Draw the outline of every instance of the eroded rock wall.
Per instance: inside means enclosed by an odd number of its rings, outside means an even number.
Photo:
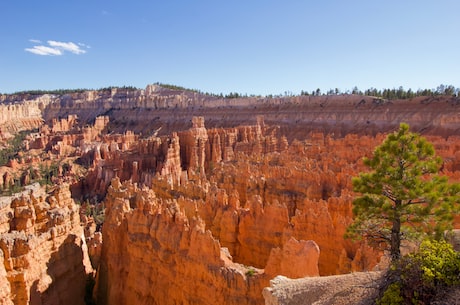
[[[38,189],[13,199],[7,204],[2,205],[0,248],[2,265],[0,269],[0,281],[3,285],[0,291],[4,304],[74,304],[83,305],[88,274],[92,271],[83,234],[83,229],[80,224],[79,209],[71,198],[68,185],[60,185],[49,196]]]
[[[354,195],[351,191],[351,178],[363,170],[362,157],[371,155],[372,151],[384,138],[384,133],[374,137],[368,136],[348,135],[342,139],[319,133],[310,133],[305,141],[293,141],[290,145],[280,133],[278,128],[266,126],[261,117],[256,125],[225,129],[206,129],[202,118],[196,118],[190,130],[175,134],[170,138],[153,138],[144,143],[140,141],[139,148],[113,156],[109,153],[97,166],[106,185],[115,176],[143,184],[153,189],[159,198],[177,200],[189,218],[199,216],[213,235],[229,252],[236,262],[262,269],[266,267],[273,248],[281,248],[292,238],[299,240],[313,240],[319,247],[319,272],[323,275],[373,269],[378,264],[380,255],[363,244],[357,244],[343,238],[346,228],[352,221],[352,202]],[[456,137],[448,138],[431,137],[440,155],[446,157],[444,172],[455,179],[459,179],[457,169],[460,159],[455,155]],[[128,160],[122,168],[115,165],[121,160]],[[145,162],[147,157],[162,162]],[[137,177],[150,177],[148,182]],[[140,146],[158,148],[146,150]],[[130,167],[125,165],[135,163],[139,165]],[[144,150],[147,154],[135,154]]]
[[[163,156],[162,170],[157,170],[149,187],[139,189],[132,181],[133,172],[124,173],[126,178],[122,185],[117,177],[109,189],[105,202],[106,218],[103,229],[103,247],[97,283],[97,299],[103,304],[120,304],[128,302],[158,304],[208,304],[225,303],[262,304],[261,290],[273,276],[281,274],[291,277],[311,276],[372,268],[378,261],[377,257],[365,247],[343,241],[343,230],[350,221],[351,195],[340,190],[350,182],[346,176],[355,167],[338,166],[335,161],[324,164],[316,158],[326,140],[322,135],[313,135],[311,142],[297,142],[289,146],[285,139],[259,121],[258,125],[207,131],[199,119],[191,130],[160,141],[168,144],[166,150],[155,150],[151,157]],[[181,172],[181,179],[170,179],[171,173]],[[337,141],[336,146],[358,147]],[[189,145],[188,149],[183,149],[182,139]],[[142,170],[137,166],[137,175],[142,176]],[[358,262],[354,261],[357,253],[361,253]],[[344,170],[337,178],[334,173]],[[109,170],[116,170],[110,162]]]
[[[32,98],[24,96],[10,96],[4,95],[0,97],[0,130],[3,134],[8,133],[14,133],[18,131],[37,128],[43,124],[43,110],[53,99],[50,95],[45,95]],[[13,103],[10,99],[15,101]]]
[[[158,198],[151,189],[139,189],[128,181],[121,184],[118,179],[114,179],[106,198],[106,220],[103,230],[104,240],[100,267],[98,271],[96,293],[99,304],[263,304],[262,289],[268,282],[270,276],[259,270],[233,262],[227,250],[213,236],[199,216],[188,218],[179,201]],[[305,253],[311,253],[310,264],[317,267],[317,246],[311,243],[292,241],[287,247]],[[281,269],[273,263],[273,272],[278,273]],[[278,261],[285,251],[278,254]]]
[[[229,128],[241,125],[256,124],[258,116],[263,115],[267,124],[280,126],[283,134],[291,141],[295,139],[302,140],[308,132],[321,132],[342,137],[350,133],[374,135],[378,133],[391,131],[397,128],[402,121],[408,123],[417,131],[427,134],[447,136],[460,132],[460,118],[457,114],[460,106],[460,98],[448,96],[431,96],[400,100],[386,100],[368,96],[351,95],[278,97],[272,98],[245,98],[227,99],[193,92],[167,89],[152,84],[141,90],[132,90],[117,88],[107,90],[91,91],[60,95],[6,95],[0,96],[2,104],[0,123],[8,121],[3,130],[16,130],[27,125],[34,126],[38,123],[37,118],[51,124],[53,119],[66,117],[70,115],[77,115],[82,126],[93,123],[97,116],[108,116],[110,120],[109,130],[122,133],[129,129],[148,137],[159,130],[161,136],[188,129],[194,116],[205,116],[208,128]]]

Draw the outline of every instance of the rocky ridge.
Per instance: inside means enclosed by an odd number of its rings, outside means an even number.
[[[260,97],[228,99],[205,95],[196,92],[166,89],[155,85],[149,85],[143,90],[133,90],[114,88],[110,90],[90,91],[61,95],[4,95],[0,97],[3,106],[0,110],[0,124],[4,131],[25,128],[30,120],[42,119],[49,125],[54,118],[64,118],[69,115],[77,115],[82,124],[92,124],[97,116],[107,116],[111,119],[110,130],[122,133],[128,129],[145,136],[153,135],[157,130],[165,136],[188,128],[193,116],[205,116],[209,128],[225,128],[256,123],[256,116],[263,115],[267,124],[280,126],[284,135],[290,140],[303,138],[306,133],[315,131],[342,136],[353,133],[373,135],[395,129],[402,122],[407,122],[417,131],[427,134],[448,136],[459,132],[460,112],[460,99],[456,97],[439,96],[421,97],[405,100],[386,100],[374,97],[353,95],[319,96],[304,96],[265,98]]]

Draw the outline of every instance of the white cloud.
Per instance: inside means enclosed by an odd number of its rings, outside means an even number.
[[[67,51],[79,55],[77,54],[82,54],[86,53],[86,51],[81,49],[78,45],[72,42],[61,42],[49,40],[48,43],[50,46],[60,50]]]
[[[26,48],[25,51],[38,55],[50,55],[54,56],[61,55],[63,54],[61,50],[54,48],[43,46],[35,46],[32,48]]]
[[[81,48],[83,47],[90,48],[81,42],[77,44],[72,42],[63,42],[48,40],[47,42],[48,46],[42,45],[37,45],[30,48],[26,48],[25,51],[38,55],[58,56],[62,55],[66,52],[69,52],[78,55],[87,53],[87,51]],[[30,39],[29,41],[37,44],[42,43],[40,40]]]

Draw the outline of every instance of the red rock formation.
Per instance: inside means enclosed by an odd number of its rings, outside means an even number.
[[[229,281],[221,274],[206,280],[211,265],[223,266],[221,245],[226,247],[235,262],[251,265],[258,278],[263,284],[272,276],[283,273],[293,276],[318,275],[318,267],[315,262],[320,259],[320,269],[323,274],[349,271],[356,255],[368,258],[359,262],[357,269],[369,269],[377,263],[376,255],[370,256],[369,250],[343,241],[343,233],[350,220],[351,210],[351,195],[343,193],[345,200],[339,199],[342,187],[349,185],[348,178],[340,176],[340,170],[347,174],[355,167],[338,166],[334,158],[327,163],[307,158],[321,152],[325,154],[331,152],[323,150],[325,139],[321,136],[306,145],[298,143],[288,149],[280,152],[260,147],[265,132],[259,132],[257,125],[254,132],[247,133],[251,128],[236,129],[234,139],[241,139],[245,145],[238,145],[238,141],[230,142],[237,156],[213,169],[208,182],[206,176],[199,176],[194,180],[183,179],[178,183],[163,183],[168,176],[160,174],[153,180],[152,187],[156,194],[148,190],[138,190],[129,183],[122,186],[117,181],[106,198],[107,211],[103,234],[104,240],[101,262],[101,272],[98,277],[99,300],[106,303],[130,300],[166,303],[166,296],[177,302],[190,299],[188,295],[177,295],[169,288],[178,276],[188,278],[188,282],[197,282],[191,274],[201,274],[201,280],[230,295],[235,287],[221,284]],[[183,257],[194,257],[196,245],[191,241],[197,216],[201,232],[211,240],[203,244],[199,243],[200,254],[208,267],[200,271],[199,262],[185,261]],[[173,168],[180,169],[178,159],[178,146],[168,145],[168,160],[175,160]],[[129,283],[140,277],[149,279],[145,287],[131,287]],[[196,296],[196,289],[213,295],[217,292],[194,286],[192,295],[202,301],[203,295]],[[320,251],[315,243],[295,242],[294,238],[317,241]],[[253,284],[256,289],[254,301],[258,299],[260,284]],[[338,147],[344,146],[342,141],[327,140]],[[226,139],[225,131],[214,133],[221,139]],[[153,291],[148,287],[162,287],[163,292]],[[189,141],[193,147],[199,147],[199,141]],[[213,156],[204,155],[205,160],[212,162]],[[159,262],[163,266],[168,266],[168,271],[156,266]],[[249,292],[247,287],[238,287],[238,290]],[[224,151],[210,148],[204,151]],[[331,173],[322,177],[323,170]],[[182,290],[189,290],[182,282]],[[184,136],[193,139],[189,133]],[[283,259],[289,258],[289,265]]]
[[[377,265],[379,257],[365,245],[355,244],[342,238],[352,218],[351,205],[354,196],[351,192],[351,178],[364,169],[360,161],[362,157],[370,154],[375,146],[383,140],[383,134],[376,137],[349,135],[344,138],[333,138],[320,133],[312,134],[306,142],[295,142],[288,146],[285,139],[278,135],[276,129],[265,126],[261,120],[254,126],[245,126],[232,129],[213,129],[205,131],[202,119],[196,119],[190,131],[182,132],[168,140],[156,138],[151,142],[141,142],[139,147],[129,152],[129,159],[133,161],[133,151],[147,151],[142,148],[147,143],[157,143],[155,147],[164,147],[168,143],[167,149],[153,149],[147,156],[164,162],[146,162],[143,155],[137,155],[138,166],[126,167],[131,161],[119,168],[115,164],[125,156],[121,152],[118,157],[107,155],[106,160],[115,160],[106,167],[100,167],[101,173],[109,171],[124,173],[124,180],[145,176],[148,172],[157,174],[148,183],[160,198],[178,198],[189,218],[198,215],[203,219],[207,227],[237,262],[261,268],[265,267],[273,248],[280,248],[293,237],[300,240],[314,240],[320,248],[319,269],[321,274],[332,274],[371,269]],[[445,150],[440,150],[440,154],[451,155],[450,145],[443,145]],[[115,174],[102,175],[105,186]],[[451,156],[448,164],[449,169],[459,162]],[[436,145],[439,138],[433,138]]]
[[[0,304],[5,305],[12,305],[14,304],[10,297],[11,297],[11,289],[10,284],[7,279],[6,276],[6,271],[4,265],[4,260],[3,255],[4,254],[0,253]]]
[[[206,145],[208,141],[208,134],[206,129],[204,125],[204,117],[194,117],[192,120],[192,128],[188,131],[181,134],[180,137],[181,149],[183,153],[183,157],[182,157],[185,162],[185,166],[188,170],[188,177],[192,180],[196,180],[205,175],[205,162],[206,156],[205,151]]]
[[[318,264],[317,263],[320,252],[318,245],[313,241],[298,241],[294,238],[291,238],[283,247],[282,249],[278,248],[272,249],[272,250],[264,272],[274,277],[277,275],[282,274],[290,278],[300,278],[310,276],[319,276]]]
[[[87,251],[79,216],[79,209],[70,197],[70,192],[67,185],[63,185],[56,188],[53,193],[45,198],[37,189],[32,193],[13,199],[10,204],[3,204],[2,211],[0,244],[2,265],[0,269],[0,282],[5,284],[0,291],[0,295],[4,296],[5,300],[11,300],[11,303],[5,301],[4,304],[79,304],[84,304],[84,296],[87,274],[92,271],[87,254]]]
[[[139,189],[128,181],[122,184],[118,179],[114,179],[106,198],[106,221],[103,228],[104,240],[100,268],[98,272],[97,297],[100,304],[125,304],[129,303],[170,304],[182,303],[187,304],[263,304],[261,291],[271,277],[277,274],[287,274],[293,276],[318,275],[318,249],[314,242],[297,241],[293,239],[283,246],[283,250],[274,249],[266,268],[269,272],[235,263],[226,249],[213,236],[199,216],[188,217],[181,200],[167,200],[158,198],[154,192],[146,188]],[[290,259],[288,264],[282,259]]]
[[[233,263],[230,256],[221,248],[219,242],[213,238],[211,232],[205,229],[205,224],[198,218],[188,219],[176,201],[158,199],[150,189],[139,189],[127,182],[122,185],[115,178],[106,198],[106,221],[103,229],[104,241],[100,268],[98,273],[97,294],[99,304],[138,304],[142,303],[157,304],[191,304],[195,303],[206,304],[262,304],[261,288],[268,283],[268,278],[262,274],[248,273],[248,269],[241,265]]]
[[[364,169],[361,158],[370,155],[375,146],[381,143],[385,132],[396,128],[401,121],[408,122],[414,129],[429,133],[429,138],[444,159],[443,173],[460,182],[460,138],[453,136],[458,130],[458,98],[421,98],[391,102],[353,95],[259,99],[222,99],[149,85],[145,90],[134,91],[117,89],[70,94],[62,96],[24,97],[1,96],[5,103],[0,111],[0,124],[6,134],[34,125],[43,117],[51,126],[28,138],[25,152],[0,171],[0,186],[9,186],[18,180],[14,172],[47,158],[47,164],[70,157],[90,170],[84,181],[72,187],[74,195],[87,200],[104,196],[113,178],[132,183],[117,184],[106,199],[110,204],[104,231],[104,250],[100,253],[100,236],[94,238],[94,230],[88,230],[93,263],[102,262],[98,283],[100,300],[110,302],[167,303],[206,303],[206,296],[216,296],[208,302],[221,303],[226,295],[234,296],[235,302],[260,302],[260,290],[274,274],[282,273],[292,276],[336,274],[371,269],[378,263],[379,255],[364,245],[342,239],[345,229],[352,220],[351,203],[355,195],[351,191],[351,178]],[[20,247],[45,224],[62,220],[59,213],[46,223],[42,208],[35,207],[31,200],[17,201],[0,215],[0,228],[19,231],[17,249],[5,242],[9,255],[2,258],[6,267],[13,250],[34,253],[34,248]],[[1,285],[0,295],[9,295],[31,283]],[[30,180],[31,174],[26,173],[19,178],[23,184]],[[27,155],[34,149],[46,150],[46,154]],[[0,274],[11,274],[11,269],[0,269]]]
[[[85,192],[89,194],[99,194],[104,195],[112,178],[117,177],[124,181],[130,179],[134,182],[151,185],[151,181],[154,175],[159,174],[163,177],[166,185],[176,185],[180,183],[182,174],[180,154],[179,139],[175,134],[170,138],[150,138],[137,141],[131,140],[131,134],[127,133],[126,138],[115,138],[109,137],[105,138],[106,143],[96,145],[87,148],[88,163],[92,162],[93,166],[91,171],[86,177],[85,188]]]
[[[54,118],[52,121],[51,127],[51,131],[54,133],[63,132],[67,132],[73,129],[76,124],[78,119],[76,115],[68,115],[67,119],[60,119]]]

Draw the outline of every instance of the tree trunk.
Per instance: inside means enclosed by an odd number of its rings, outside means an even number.
[[[397,200],[395,203],[395,213],[392,225],[391,235],[390,254],[392,263],[393,262],[395,262],[400,259],[401,255],[400,249],[401,241],[401,222],[400,211],[399,211],[401,204],[401,200]]]

